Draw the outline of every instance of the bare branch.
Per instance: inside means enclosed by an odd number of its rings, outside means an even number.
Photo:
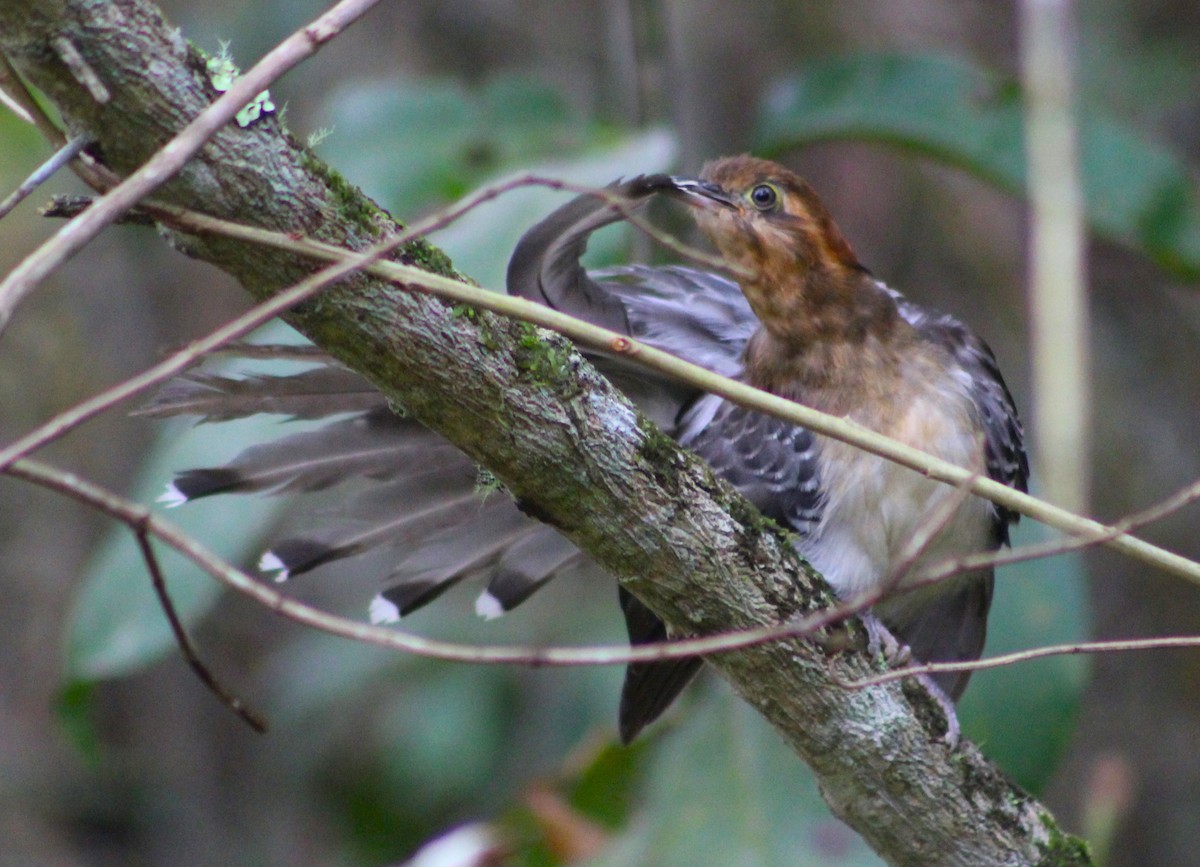
[[[289,597],[222,560],[196,540],[142,505],[89,481],[36,460],[23,457],[5,469],[3,473],[66,495],[127,525],[135,532],[145,556],[144,539],[150,535],[165,543],[228,588],[301,625],[355,641],[445,661],[479,664],[524,665],[535,667],[569,667],[652,662],[740,649],[815,631],[859,611],[843,607],[819,612],[810,618],[776,626],[747,629],[736,633],[637,645],[566,647],[480,646],[423,637],[388,627],[374,626],[323,612]],[[156,560],[145,558],[174,630],[178,622],[168,598],[163,600]],[[196,657],[180,624],[176,637],[189,663]]]
[[[128,387],[119,386],[69,412],[70,418],[47,424],[0,452],[0,470],[15,457],[30,452],[115,403],[173,375],[222,343],[238,338],[356,269],[458,302],[550,328],[589,348],[622,354],[650,368],[753,409],[770,414],[863,449],[951,485],[959,487],[1085,540],[1080,545],[1103,544],[1170,573],[1200,584],[1200,564],[1146,542],[1117,527],[1106,526],[874,432],[847,419],[831,416],[722,376],[621,335],[526,300],[486,290],[394,262],[376,260],[398,245],[447,223],[481,203],[517,186],[533,183],[557,187],[564,183],[551,179],[527,176],[482,189],[462,202],[363,253],[352,253],[328,244],[243,225],[170,206],[143,203],[143,209],[165,223],[198,234],[217,234],[339,264],[280,294],[128,383]],[[938,579],[980,566],[967,557],[937,570]],[[604,190],[587,190],[598,196],[606,195]],[[991,555],[1004,562],[1004,555]]]
[[[259,732],[267,730],[262,718],[225,690],[199,660],[170,601],[159,566],[148,541],[148,535],[160,539],[230,589],[299,624],[351,640],[446,661],[540,667],[566,667],[650,662],[730,651],[812,633],[855,614],[878,602],[882,595],[877,591],[786,624],[740,631],[736,633],[631,646],[548,647],[471,645],[419,636],[391,628],[372,626],[323,612],[284,595],[229,564],[169,522],[155,516],[147,508],[88,481],[35,460],[23,458],[4,470],[5,474],[54,490],[125,523],[134,531],[155,588],[184,657],[208,688]],[[918,675],[991,669],[1057,655],[1192,648],[1200,647],[1200,636],[1179,636],[1043,646],[970,662],[918,664],[855,680],[837,680],[846,689],[863,689]]]
[[[832,416],[728,378],[621,335],[529,301],[491,291],[395,262],[383,261],[364,268],[365,272],[448,299],[549,328],[584,346],[622,355],[667,375],[750,408],[790,421],[813,431],[850,444],[953,486],[965,486],[970,492],[1063,531],[1109,547],[1175,575],[1200,584],[1200,563],[1167,551],[1122,531],[1076,514],[877,433],[847,419]],[[328,261],[344,261],[354,255],[330,245],[195,214],[183,214],[179,208],[148,208],[167,223],[201,234],[210,232]],[[8,454],[0,451],[0,468]]]
[[[924,579],[934,582],[965,572],[981,568],[999,566],[1054,556],[1102,544],[1119,535],[1161,520],[1200,499],[1200,480],[1189,484],[1150,507],[1111,524],[1106,535],[1071,539],[1057,539],[1011,549],[1004,549],[951,559],[928,567],[923,573]]]

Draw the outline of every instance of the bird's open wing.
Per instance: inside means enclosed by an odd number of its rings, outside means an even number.
[[[551,213],[522,237],[508,267],[507,287],[510,294],[532,300],[641,341],[722,374],[736,376],[739,371],[741,353],[757,322],[737,285],[726,278],[685,267],[626,266],[588,273],[579,262],[592,232],[620,220],[641,206],[654,191],[657,176],[641,176],[606,187],[608,197],[581,195]],[[698,391],[618,355],[589,351],[588,358],[650,418],[669,432],[678,424],[680,414],[698,395]]]
[[[325,516],[313,531],[274,543],[262,564],[283,579],[377,548],[395,550],[394,566],[371,612],[378,619],[391,619],[419,607],[468,574],[485,574],[490,579],[477,607],[481,614],[494,617],[520,603],[556,573],[578,564],[584,557],[552,529],[523,516],[506,497],[478,494],[475,466],[441,438],[412,421],[390,413],[384,399],[366,380],[308,349],[302,360],[316,365],[301,374],[236,378],[194,373],[168,386],[144,411],[156,417],[189,414],[211,422],[269,413],[310,420],[328,418],[326,425],[248,448],[224,466],[187,470],[178,476],[164,500],[173,505],[203,496],[240,492],[310,492],[345,483],[350,487],[341,515]],[[529,230],[516,249],[509,270],[509,290],[724,372],[736,372],[743,346],[752,329],[753,317],[735,283],[688,268],[616,268],[590,275],[578,264],[591,232],[621,219],[650,193],[646,179],[638,178],[608,188],[620,201],[582,194]],[[671,432],[699,392],[613,357],[593,356],[593,361]],[[436,468],[438,484],[407,484]]]

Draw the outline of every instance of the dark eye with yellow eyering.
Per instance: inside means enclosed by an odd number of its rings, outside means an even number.
[[[756,185],[751,191],[749,197],[753,205],[758,209],[762,211],[768,211],[774,209],[777,205],[779,200],[779,196],[776,188],[769,184],[764,184]]]

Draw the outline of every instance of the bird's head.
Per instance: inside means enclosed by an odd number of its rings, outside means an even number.
[[[811,317],[814,308],[853,302],[857,288],[868,275],[816,193],[799,175],[776,163],[744,155],[719,159],[705,165],[698,178],[659,176],[657,189],[692,206],[698,224],[724,257],[744,275],[738,281],[759,318],[772,331],[785,328],[785,323],[803,312]]]
[[[776,163],[744,155],[719,159],[706,164],[697,178],[670,177],[667,192],[696,208],[696,222],[728,260],[752,272],[763,273],[781,270],[862,270],[854,253],[816,193],[799,175]]]

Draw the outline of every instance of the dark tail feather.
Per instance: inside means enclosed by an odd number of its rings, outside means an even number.
[[[558,573],[582,561],[585,557],[573,544],[552,528],[539,524],[532,524],[526,533],[506,550],[497,563],[487,586],[476,602],[476,613],[488,620],[513,610]]]
[[[428,603],[468,575],[491,567],[510,547],[541,527],[537,522],[522,514],[510,500],[494,497],[483,503],[478,514],[471,522],[471,532],[465,534],[461,525],[452,525],[418,543],[412,552],[398,563],[385,581],[389,585],[372,605],[373,617],[383,616],[385,622],[406,615]],[[385,600],[394,610],[384,606],[378,599]]]
[[[315,419],[348,412],[360,412],[386,406],[385,398],[363,377],[330,361],[324,365],[289,376],[251,375],[235,378],[201,372],[190,373],[168,384],[147,404],[135,411],[135,415],[159,418],[187,415],[197,416],[199,422],[216,422],[248,417],[257,414],[280,414],[296,419]]]
[[[670,705],[700,669],[702,660],[696,656],[666,661],[630,664],[627,668],[620,701],[619,716],[619,734],[623,743],[628,744],[649,724],[659,717]],[[653,613],[624,588],[619,588],[619,597],[632,646],[668,639],[665,625]]]
[[[426,467],[426,454],[433,445],[432,436],[413,423],[401,419],[384,406],[364,414],[330,423],[316,430],[302,432],[248,448],[224,467],[186,470],[178,476],[162,500],[173,505],[218,493],[316,491],[362,476],[383,480],[394,478],[412,466]]]
[[[275,580],[281,582],[332,562],[361,554],[381,546],[398,546],[448,524],[461,522],[479,505],[469,494],[417,513],[405,513],[377,523],[344,525],[325,529],[310,536],[283,539],[262,555],[259,567],[264,571],[276,571]]]
[[[283,540],[275,545],[263,556],[262,567],[266,570],[278,570],[277,580],[285,580],[330,562],[359,554],[377,547],[417,546],[424,537],[450,526],[458,526],[472,518],[480,511],[480,500],[470,487],[461,484],[461,467],[452,465],[401,479],[358,498],[351,506],[362,517],[326,527],[307,536]]]

